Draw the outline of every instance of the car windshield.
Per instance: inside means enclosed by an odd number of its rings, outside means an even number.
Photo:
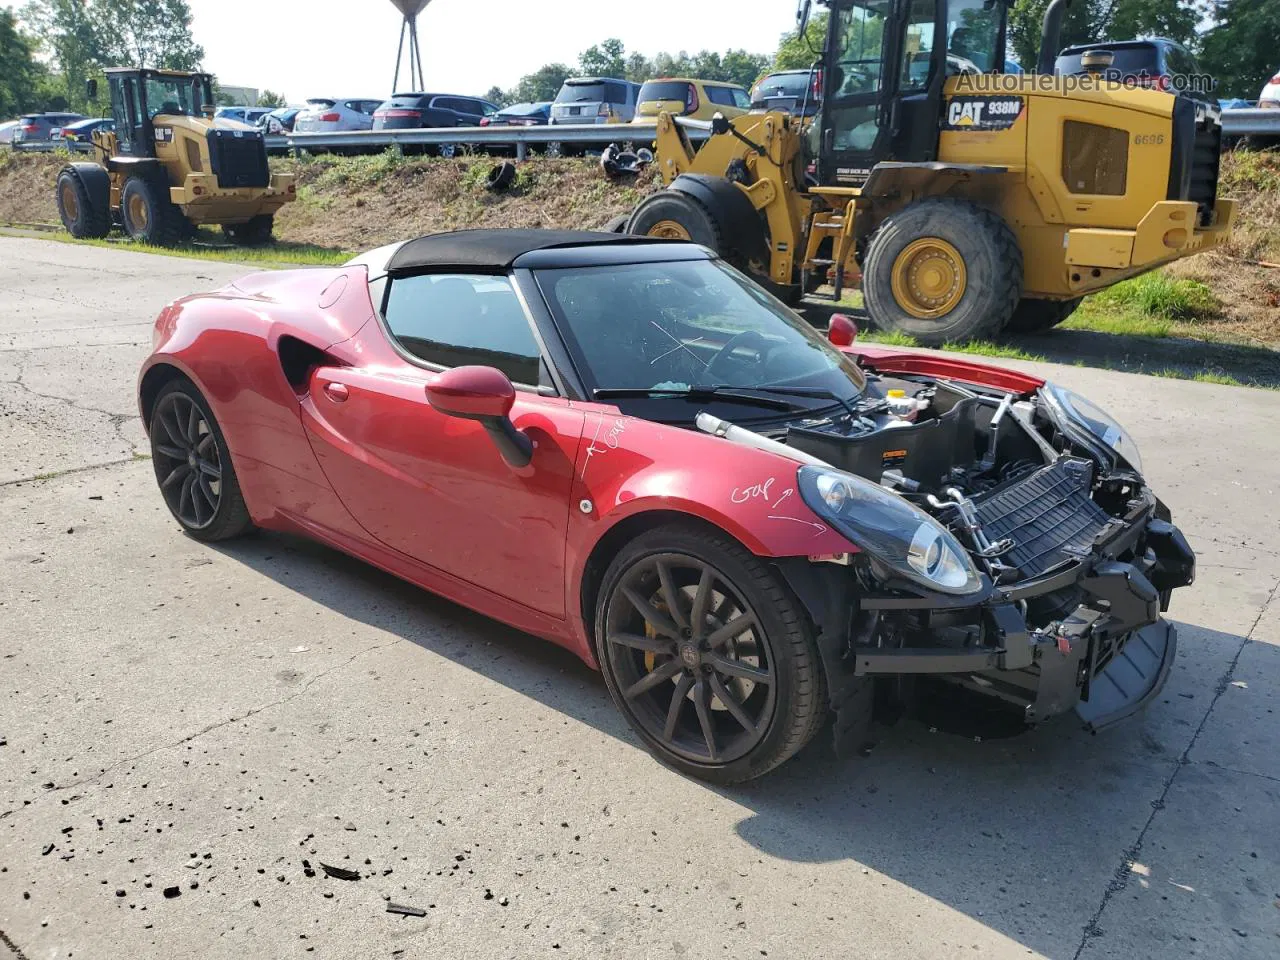
[[[689,96],[689,84],[682,81],[649,81],[642,86],[637,98],[638,102],[667,101],[673,101],[684,102]]]
[[[599,102],[609,100],[604,82],[594,82],[578,83],[567,81],[562,87],[556,98],[556,103],[583,102]]]
[[[652,391],[674,395],[714,387],[745,391],[766,389],[774,396],[786,400],[785,389],[796,388],[796,409],[823,407],[857,396],[866,382],[856,364],[821,337],[807,323],[736,270],[715,259],[537,270],[537,280],[589,389],[599,391]]]
[[[149,76],[146,81],[146,101],[150,116],[165,115],[180,115],[193,116],[199,113],[200,104],[196,102],[197,98],[196,82],[189,78],[177,79],[165,79]]]
[[[1130,47],[1110,47],[1086,48],[1064,53],[1058,57],[1055,66],[1055,73],[1062,75],[1071,75],[1085,72],[1082,62],[1082,55],[1090,49],[1104,50],[1114,55],[1108,70],[1125,76],[1154,75],[1159,73],[1157,48],[1148,44]]]
[[[753,97],[756,101],[778,97],[786,98],[793,97],[798,99],[804,97],[809,86],[809,73],[795,73],[793,74],[778,74],[767,77],[757,85]]]

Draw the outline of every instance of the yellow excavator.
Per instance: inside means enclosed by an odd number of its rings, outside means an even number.
[[[214,118],[211,74],[114,67],[106,71],[114,129],[93,132],[95,162],[72,162],[62,169],[56,183],[57,206],[64,226],[76,238],[106,237],[115,221],[135,240],[155,245],[172,245],[191,235],[201,224],[220,225],[231,241],[251,246],[271,240],[275,212],[297,195],[293,176],[270,173],[262,132],[241,123]],[[90,101],[97,100],[97,81],[90,79],[87,90]]]
[[[630,233],[692,240],[715,249],[788,303],[831,283],[838,301],[847,285],[860,282],[866,310],[875,326],[908,334],[926,346],[985,337],[1004,329],[1019,332],[1046,330],[1067,318],[1085,295],[1178,258],[1213,248],[1231,236],[1236,204],[1217,195],[1221,129],[1218,107],[1197,99],[1107,80],[1100,73],[1066,78],[1051,75],[1068,0],[1053,0],[1045,12],[1040,61],[1034,75],[1005,72],[1009,0],[826,0],[829,16],[824,48],[815,52],[814,88],[821,105],[810,124],[805,103],[713,122],[710,138],[696,150],[676,117],[660,116],[654,158],[668,187],[639,203],[624,228]],[[802,0],[797,15],[803,37],[811,0]]]

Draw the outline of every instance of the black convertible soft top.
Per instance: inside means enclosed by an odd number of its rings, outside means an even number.
[[[668,243],[672,241],[633,235],[584,231],[529,229],[476,229],[429,235],[403,243],[386,263],[387,272],[394,274],[439,268],[505,270],[524,254],[540,250],[598,245]]]

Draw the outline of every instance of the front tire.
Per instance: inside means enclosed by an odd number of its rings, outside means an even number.
[[[863,263],[863,292],[867,313],[879,328],[909,335],[925,346],[990,337],[1005,327],[1021,297],[1023,281],[1023,256],[1013,231],[1000,216],[965,200],[934,197],[918,201],[887,217],[871,237]]]
[[[222,228],[225,236],[235,244],[243,246],[260,246],[271,242],[274,224],[274,216],[263,214],[254,217],[242,224],[224,224]]]
[[[732,784],[762,776],[792,756],[814,737],[826,716],[825,680],[811,626],[777,573],[726,535],[679,526],[665,526],[644,533],[621,550],[606,571],[598,597],[595,621],[596,652],[613,702],[652,753],[681,772],[717,784]]]
[[[196,387],[187,380],[177,379],[165,385],[155,400],[150,422],[150,435],[154,472],[166,505],[184,531],[197,540],[211,542],[233,538],[251,529],[252,522],[239,486],[225,439],[207,403]]]
[[[111,227],[111,213],[109,207],[95,203],[81,177],[70,168],[62,170],[57,180],[56,189],[58,212],[64,226],[73,237],[79,239],[107,237]]]
[[[135,175],[127,181],[121,193],[121,203],[123,224],[126,232],[135,241],[157,246],[174,246],[181,242],[185,229],[185,219],[178,208],[168,199],[168,187],[155,180]]]
[[[1054,301],[1031,298],[1023,298],[1016,307],[1005,328],[1008,333],[1036,333],[1046,331],[1062,323],[1078,308],[1083,298],[1077,298],[1065,301]]]

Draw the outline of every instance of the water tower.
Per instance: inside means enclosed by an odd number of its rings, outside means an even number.
[[[421,91],[425,85],[416,25],[417,16],[431,0],[390,0],[403,15],[403,19],[392,88],[392,94],[398,90],[399,76],[406,34],[409,40],[408,63],[410,74],[409,91]]]

